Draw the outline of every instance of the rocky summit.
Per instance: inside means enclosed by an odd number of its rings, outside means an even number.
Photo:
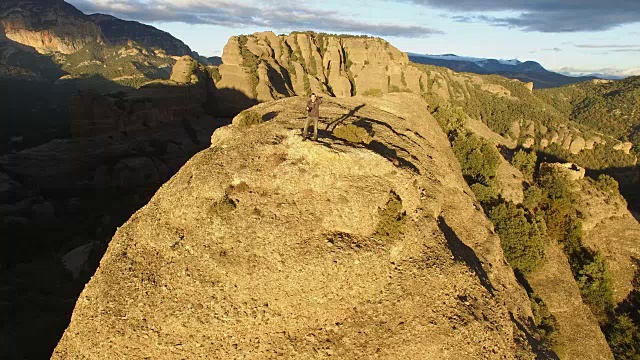
[[[300,136],[305,99],[296,97],[261,104],[236,116],[232,125],[214,131],[211,147],[197,154],[139,211],[117,231],[97,271],[78,300],[70,324],[53,355],[52,359],[173,358],[322,358],[331,356],[356,359],[375,357],[424,359],[535,358],[529,338],[531,312],[527,296],[503,257],[500,242],[464,180],[447,139],[435,120],[421,109],[426,105],[418,95],[390,94],[380,98],[325,98],[319,141],[306,141]]]

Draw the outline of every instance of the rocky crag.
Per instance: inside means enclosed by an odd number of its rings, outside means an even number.
[[[9,0],[0,4],[0,26],[7,38],[21,44],[31,47],[40,53],[49,53],[56,52],[68,54],[78,51],[85,45],[94,41],[104,43],[104,38],[99,27],[87,19],[85,15],[70,4],[60,0],[43,0],[35,1]]]
[[[319,34],[308,32],[298,32],[278,36],[270,31],[248,35],[232,36],[224,48],[216,86],[221,89],[235,89],[234,96],[224,97],[226,106],[220,110],[235,113],[254,104],[249,101],[268,101],[294,95],[306,95],[312,92],[340,97],[359,95],[377,95],[390,92],[409,92],[424,95],[432,110],[444,102],[462,107],[470,117],[486,123],[493,132],[512,140],[524,148],[533,148],[558,155],[589,157],[587,149],[599,152],[620,152],[621,162],[635,164],[635,157],[629,154],[630,144],[613,138],[569,120],[567,116],[555,108],[556,103],[533,92],[531,84],[495,76],[486,76],[467,73],[457,73],[449,69],[412,63],[407,55],[384,40],[377,38]],[[514,112],[523,114],[513,117]]]
[[[73,6],[61,0],[5,0],[0,6],[0,26],[8,39],[29,47],[42,54],[50,54],[54,53],[71,54],[81,49],[86,45],[93,42],[118,46],[127,44],[131,40],[149,48],[161,49],[167,54],[173,56],[194,55],[191,49],[181,41],[177,39],[170,34],[150,26],[136,22],[122,20],[109,15],[101,14],[86,15]]]
[[[419,358],[535,358],[531,346],[528,298],[504,260],[498,239],[467,186],[446,137],[432,117],[422,110],[426,105],[418,95],[392,94],[379,98],[326,99],[320,142],[304,142],[298,133],[305,99],[296,97],[262,104],[240,114],[232,124],[213,133],[211,147],[192,158],[162,189],[115,234],[98,270],[77,302],[70,325],[54,353],[53,359],[131,357],[176,358],[226,358],[317,357],[364,358],[373,356]],[[364,129],[360,137],[345,136],[353,126]],[[246,119],[263,119],[252,127]]]

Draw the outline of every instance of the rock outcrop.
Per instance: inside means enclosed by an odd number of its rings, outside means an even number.
[[[215,110],[215,85],[209,74],[204,67],[187,55],[178,59],[172,69],[170,80],[155,81],[147,84],[139,89],[129,91],[103,95],[94,90],[85,90],[72,98],[72,136],[77,137],[92,136],[105,134],[124,133],[152,128],[158,124],[166,124],[177,123],[186,119],[200,118]]]
[[[84,358],[210,358],[335,357],[359,359],[377,356],[425,359],[534,358],[526,339],[530,312],[527,296],[503,257],[499,241],[466,184],[447,139],[419,96],[393,93],[379,98],[325,98],[320,142],[303,141],[299,135],[304,98],[290,98],[261,104],[249,110],[265,122],[248,127],[240,118],[213,133],[211,147],[195,156],[140,210],[116,233],[97,271],[78,300],[70,324],[53,355],[53,359]],[[368,145],[335,138],[330,133],[336,126],[352,125],[365,129],[371,137]]]
[[[78,51],[85,45],[91,42],[104,42],[100,28],[92,22],[81,12],[71,5],[61,0],[4,0],[0,6],[0,27],[7,38],[18,43],[31,47],[40,53],[49,53],[56,52],[68,54]]]
[[[571,163],[541,163],[540,166],[539,172],[541,176],[547,175],[560,176],[564,177],[571,181],[575,181],[583,179],[585,176],[586,170],[575,164]]]
[[[561,359],[613,359],[611,351],[595,317],[583,302],[578,286],[574,280],[569,263],[559,243],[553,242],[547,246],[545,266],[527,277],[532,290],[546,303],[549,311],[557,320],[558,339],[559,345],[557,349],[561,350],[558,354]]]
[[[618,194],[600,189],[593,180],[585,179],[580,185],[578,209],[582,216],[582,226],[585,234],[583,238],[585,245],[592,249],[599,250],[605,257],[612,276],[613,294],[615,303],[620,303],[626,298],[633,288],[632,284],[637,270],[637,264],[634,263],[634,259],[640,259],[640,245],[638,241],[640,237],[640,224],[628,210],[626,201]]]
[[[222,90],[231,89],[238,92],[235,97],[230,97],[229,104],[238,104],[238,95],[258,101],[268,101],[294,95],[304,95],[313,92],[345,97],[373,90],[383,93],[405,89],[410,89],[416,93],[420,92],[420,72],[408,66],[408,56],[382,39],[327,35],[311,33],[295,33],[277,36],[270,31],[246,36],[233,36],[224,48],[222,59],[223,64],[219,68],[221,79],[216,85]]]

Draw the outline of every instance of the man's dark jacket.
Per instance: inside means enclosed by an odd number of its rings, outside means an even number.
[[[310,100],[308,101],[307,106],[308,116],[313,117],[319,117],[319,107],[321,103],[321,99],[317,97],[315,103]]]

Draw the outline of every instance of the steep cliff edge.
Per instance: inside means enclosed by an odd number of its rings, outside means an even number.
[[[139,211],[115,234],[99,268],[77,302],[71,322],[54,353],[53,359],[80,358],[107,359],[116,356],[131,358],[228,358],[315,357],[366,358],[371,356],[417,358],[533,358],[526,336],[530,314],[528,299],[504,260],[498,239],[467,186],[446,137],[432,117],[423,111],[425,104],[418,95],[392,94],[379,98],[325,99],[320,142],[303,141],[299,134],[305,99],[295,97],[258,105],[234,119],[234,124],[214,132],[211,148],[198,153]],[[349,137],[343,129],[356,126],[369,136]],[[246,119],[261,119],[265,122],[248,127]]]

